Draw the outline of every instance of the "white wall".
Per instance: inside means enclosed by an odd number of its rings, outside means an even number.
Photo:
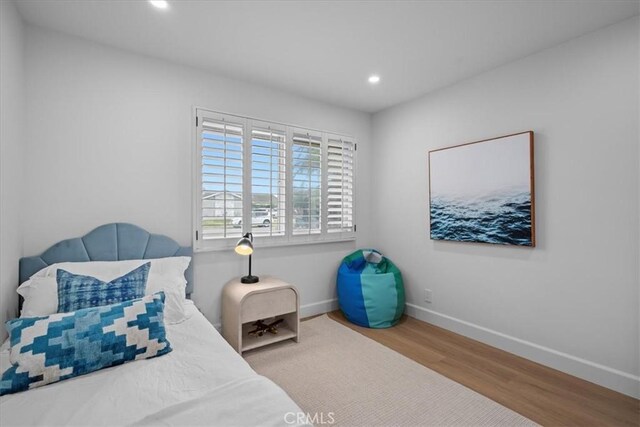
[[[410,314],[631,394],[639,395],[639,223],[639,177],[638,173],[639,121],[639,29],[637,17],[558,46],[373,116],[374,153],[372,158],[373,184],[378,196],[371,200],[377,245],[401,267],[406,281]],[[536,249],[435,241],[429,239],[427,154],[428,150],[528,130],[535,131],[537,243]],[[433,304],[424,303],[424,288],[433,289]]]
[[[25,255],[37,254],[61,239],[82,235],[100,224],[118,221],[132,222],[153,232],[167,234],[183,245],[190,245],[191,227],[191,195],[192,105],[201,107],[353,135],[359,140],[358,198],[359,204],[358,235],[368,237],[370,138],[370,115],[336,107],[273,90],[219,77],[209,73],[137,55],[46,30],[28,26],[26,51],[28,116],[27,143],[28,162],[24,241]],[[281,248],[258,248],[254,258],[254,272],[259,275],[272,274],[296,284],[300,288],[302,304],[317,303],[334,298],[334,273],[342,257],[354,249],[356,244],[352,242]],[[229,279],[246,273],[247,259],[227,251],[196,254],[195,259],[195,303],[213,323],[219,322],[221,288]],[[367,245],[366,239],[358,238],[357,246]],[[326,305],[321,304],[306,310],[325,309]]]
[[[17,296],[15,290],[18,279],[18,261],[22,254],[22,226],[21,215],[23,211],[22,196],[24,189],[23,162],[24,138],[24,30],[22,21],[13,3],[2,1],[0,5],[0,174],[0,325],[4,325],[6,320],[15,316],[17,309]],[[0,342],[7,336],[4,326],[0,330]]]

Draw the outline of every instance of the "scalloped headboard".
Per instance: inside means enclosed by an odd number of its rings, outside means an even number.
[[[174,256],[192,256],[192,247],[183,247],[167,236],[156,234],[152,234],[135,225],[126,223],[112,223],[100,226],[82,237],[64,240],[52,246],[39,256],[24,257],[19,260],[19,281],[22,283],[43,268],[55,263],[66,262],[109,261],[162,258]],[[187,281],[186,295],[190,295],[193,290],[193,283],[192,262],[185,273]]]

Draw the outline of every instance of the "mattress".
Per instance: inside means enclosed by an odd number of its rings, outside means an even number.
[[[251,426],[285,425],[285,420],[298,420],[291,414],[300,414],[301,410],[282,389],[268,379],[257,374],[228,344],[189,300],[186,309],[189,318],[180,324],[167,325],[167,336],[173,348],[172,352],[164,356],[125,364],[24,392],[2,396],[0,400],[0,426],[36,426],[69,425],[85,426],[148,425],[184,426],[190,425]],[[4,372],[10,362],[6,342],[0,352],[0,372]]]

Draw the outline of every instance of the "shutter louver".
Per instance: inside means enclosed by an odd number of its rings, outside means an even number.
[[[354,142],[338,137],[329,137],[327,143],[327,231],[330,233],[353,231],[354,178],[354,150],[355,146]]]
[[[241,236],[241,224],[243,213],[243,137],[244,129],[242,124],[202,117],[202,122],[200,126],[201,153],[202,203],[202,239],[210,239]]]
[[[322,158],[321,148],[322,138],[321,134],[297,130],[293,132],[292,151],[292,161],[293,231],[293,235],[316,234],[321,233],[321,197],[322,175],[321,168]]]

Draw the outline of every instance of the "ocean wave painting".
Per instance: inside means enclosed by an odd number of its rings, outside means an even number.
[[[524,246],[535,246],[535,236],[533,188],[533,131],[433,151],[429,152],[430,224],[430,232],[432,240],[444,240]]]
[[[531,195],[529,191],[520,191],[516,190],[490,194],[469,199],[461,198],[456,199],[436,198],[431,199],[431,238],[435,240],[450,240],[528,246],[532,246],[531,211]]]

